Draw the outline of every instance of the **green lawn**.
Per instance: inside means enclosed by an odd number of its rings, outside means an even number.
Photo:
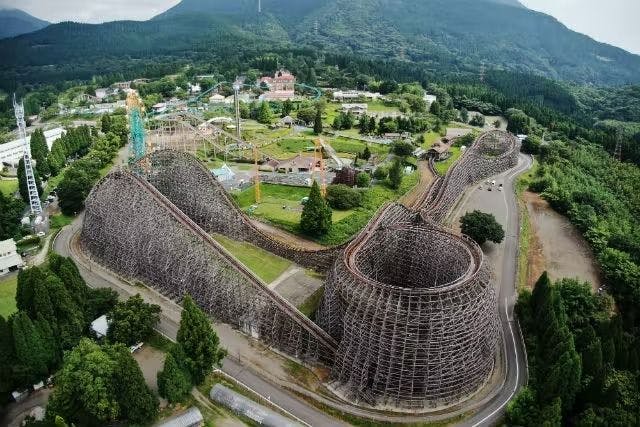
[[[238,242],[225,237],[221,235],[213,235],[214,239],[224,247],[242,263],[259,277],[266,283],[271,283],[282,274],[291,266],[291,262],[262,249],[245,242]]]
[[[18,180],[1,179],[0,182],[0,192],[1,192],[6,196],[10,196],[14,194],[17,190],[18,188]]]
[[[314,147],[313,139],[309,138],[300,138],[290,137],[281,139],[269,144],[261,146],[260,151],[265,154],[278,159],[288,159],[300,153],[311,153],[309,155],[313,155]]]
[[[349,153],[351,154],[362,153],[367,145],[365,142],[360,141],[343,137],[333,137],[327,138],[327,142],[339,153]],[[372,154],[385,154],[389,152],[389,147],[383,145],[371,143],[373,144],[368,144]]]
[[[424,134],[425,140],[424,145],[423,143],[421,147],[425,149],[429,149],[437,140],[441,138],[440,134],[436,132],[430,131],[431,132],[427,132]]]
[[[257,204],[257,207],[251,214],[256,217],[262,218],[291,232],[298,233],[298,227],[303,207],[301,203],[302,198],[308,196],[310,189],[306,187],[298,187],[270,184],[261,184],[261,203]],[[245,210],[255,204],[254,191],[254,187],[252,186],[243,191],[234,195],[241,208]],[[342,211],[334,210],[332,216],[333,223],[339,222],[350,216],[355,211],[351,210]]]
[[[0,316],[7,317],[16,311],[17,311],[15,298],[16,294],[17,280],[17,275],[13,274],[12,273],[11,277],[5,278],[0,278]]]
[[[452,154],[447,160],[443,161],[435,162],[435,168],[437,172],[441,175],[445,175],[450,168],[460,157],[462,153],[460,147],[452,146],[451,149]]]
[[[65,215],[61,213],[57,214],[50,217],[50,229],[58,229],[63,227],[69,224],[73,221],[74,217]]]
[[[344,211],[333,210],[333,226],[328,234],[314,240],[325,245],[336,245],[346,242],[362,229],[375,213],[384,203],[397,200],[417,184],[419,177],[418,172],[404,177],[400,190],[394,191],[383,184],[374,186],[364,192],[362,206],[352,210]],[[262,184],[262,202],[252,214],[294,234],[301,235],[299,224],[302,207],[300,200],[309,194],[309,189],[304,187],[293,187],[269,184]],[[255,203],[253,186],[241,192],[235,193],[234,197],[241,208],[245,210]]]

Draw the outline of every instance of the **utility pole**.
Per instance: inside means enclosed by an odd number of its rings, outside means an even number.
[[[13,102],[14,110],[17,123],[19,137],[23,142],[23,158],[28,191],[30,207],[31,213],[38,216],[42,215],[42,208],[34,175],[30,152],[30,144],[26,134],[26,124],[24,118],[24,107],[22,101],[18,104],[14,93]]]
[[[239,95],[240,85],[237,81],[233,84],[234,94],[235,110],[236,132],[236,136],[241,140],[240,120],[239,99]]]
[[[258,13],[261,13],[262,12],[261,5],[261,0],[258,0]]]
[[[486,70],[485,63],[484,59],[481,63],[480,72],[480,82],[483,83],[484,83]]]

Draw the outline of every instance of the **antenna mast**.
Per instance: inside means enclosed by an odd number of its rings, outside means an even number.
[[[35,215],[42,215],[42,209],[35,178],[30,153],[30,144],[26,134],[26,124],[24,118],[24,108],[22,100],[18,104],[14,93],[13,102],[14,110],[17,123],[19,137],[23,142],[23,146],[24,152],[23,156],[30,206],[31,213]]]

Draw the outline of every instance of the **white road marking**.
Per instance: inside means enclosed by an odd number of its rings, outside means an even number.
[[[516,378],[513,390],[508,398],[497,408],[483,419],[473,425],[473,427],[476,427],[481,425],[491,418],[499,411],[508,404],[508,402],[512,399],[516,392],[518,387],[520,366],[519,365],[518,354],[515,337],[513,330],[512,323],[507,319],[509,319],[507,307],[508,305],[508,300],[505,296],[505,315],[509,324],[509,329],[514,347],[515,353],[516,374]]]

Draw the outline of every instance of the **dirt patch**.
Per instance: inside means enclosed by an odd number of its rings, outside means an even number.
[[[398,201],[406,207],[416,207],[416,204],[423,199],[424,194],[429,190],[430,186],[434,179],[433,174],[430,169],[427,161],[418,161],[418,169],[420,176],[419,183],[415,186]]]
[[[146,344],[143,348],[137,351],[133,355],[134,359],[138,362],[144,377],[146,383],[154,392],[158,392],[157,379],[157,373],[162,370],[164,365],[165,353]]]
[[[567,218],[554,211],[545,200],[541,198],[538,194],[526,191],[522,194],[528,210],[531,224],[531,238],[528,257],[529,263],[527,277],[527,285],[531,288],[543,271],[547,271],[552,280],[568,277],[590,282],[595,291],[601,284],[600,274],[592,252],[585,240]]]

